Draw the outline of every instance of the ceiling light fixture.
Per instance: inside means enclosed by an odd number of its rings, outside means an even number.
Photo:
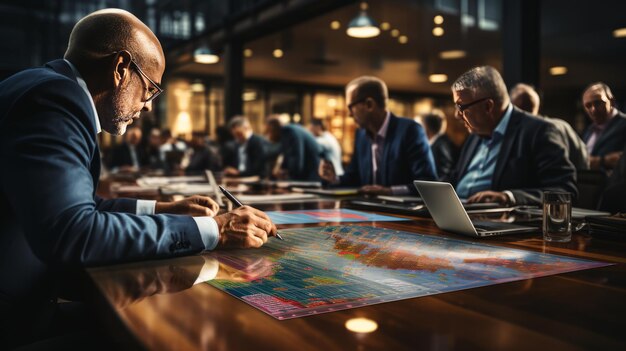
[[[406,35],[402,35],[398,37],[398,42],[401,44],[406,44],[408,41],[408,37]]]
[[[341,25],[341,23],[339,21],[335,20],[330,23],[330,28],[334,30],[336,30],[340,29]]]
[[[381,30],[382,30],[386,31],[390,29],[391,27],[389,22],[382,22],[380,26]]]
[[[444,35],[444,29],[441,27],[434,27],[432,31],[432,34],[437,37],[440,37]]]
[[[429,77],[429,81],[432,83],[443,83],[447,81],[448,80],[448,76],[445,74],[431,74]]]
[[[441,25],[444,21],[444,20],[443,16],[439,15],[438,15],[433,18],[433,22],[438,25]]]
[[[619,28],[614,30],[613,32],[613,36],[616,38],[622,38],[626,37],[626,27],[624,28]]]
[[[218,62],[219,62],[219,56],[213,53],[209,47],[205,45],[198,47],[194,52],[194,61],[198,63],[205,64],[214,64]]]
[[[253,50],[248,48],[244,49],[243,53],[244,57],[249,58],[253,56]]]
[[[442,59],[447,60],[463,58],[467,56],[467,55],[466,51],[462,50],[449,50],[447,51],[443,51],[439,53],[439,57]]]
[[[392,29],[390,33],[392,37],[398,37],[400,35],[400,31],[397,29]]]
[[[563,66],[552,66],[554,67],[550,67],[549,70],[550,74],[554,76],[567,74],[568,70],[567,67]]]
[[[370,38],[378,36],[380,34],[380,30],[375,22],[372,18],[367,15],[366,11],[368,7],[367,3],[362,2],[360,6],[361,10],[360,14],[358,16],[351,20],[346,31],[347,35],[352,37],[359,38]]]

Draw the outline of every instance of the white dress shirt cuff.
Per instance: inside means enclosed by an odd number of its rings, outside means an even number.
[[[139,215],[153,215],[155,214],[155,210],[156,202],[155,200],[137,200],[136,207],[136,214]]]
[[[219,230],[218,226],[216,222],[212,217],[206,216],[199,217],[193,217],[193,218],[197,225],[200,232],[201,238],[204,244],[206,250],[213,250],[217,246],[219,239]]]
[[[410,194],[410,192],[409,188],[405,185],[398,185],[396,186],[391,186],[391,191],[393,195],[406,195]]]
[[[507,197],[509,201],[509,205],[513,206],[514,204],[515,206],[516,202],[514,195],[511,191],[507,190],[504,190],[503,192]]]
[[[199,283],[206,282],[214,279],[218,273],[219,267],[219,263],[217,260],[210,257],[206,257],[202,256],[205,261],[203,266],[194,284],[195,285]]]

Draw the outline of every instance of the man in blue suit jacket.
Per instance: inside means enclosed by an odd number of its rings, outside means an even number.
[[[591,169],[601,170],[605,171],[614,169],[622,153],[622,149],[626,146],[626,115],[618,110],[616,106],[616,102],[610,88],[605,84],[601,82],[590,84],[585,90],[582,99],[583,105],[592,122],[583,135],[583,139],[588,148],[590,165]]]
[[[162,90],[158,85],[165,67],[164,55],[159,42],[150,29],[130,13],[120,10],[102,10],[89,15],[77,23],[71,34],[65,59],[50,62],[44,67],[23,71],[0,83],[0,268],[0,313],[3,333],[21,333],[27,339],[37,338],[29,328],[46,323],[33,317],[54,308],[58,291],[58,273],[84,266],[185,255],[221,247],[258,247],[277,231],[265,213],[246,207],[212,218],[219,208],[210,198],[198,196],[172,203],[124,199],[104,200],[95,195],[100,171],[100,160],[97,136],[101,129],[120,136],[141,112],[151,110],[153,100]]]
[[[496,69],[488,66],[474,68],[460,76],[452,86],[453,98],[457,108],[456,118],[462,120],[472,135],[465,141],[452,181],[459,196],[471,202],[496,202],[509,205],[536,205],[542,202],[542,192],[547,190],[571,192],[575,197],[577,193],[575,182],[575,168],[568,158],[563,139],[554,125],[536,116],[531,115],[512,106],[504,81]]]
[[[416,192],[412,182],[416,180],[436,180],[437,176],[433,157],[425,134],[421,126],[413,120],[397,117],[387,110],[388,92],[385,82],[375,77],[363,76],[350,82],[346,87],[346,101],[350,115],[360,127],[356,133],[354,152],[350,163],[341,177],[337,177],[330,162],[322,162],[319,171],[321,177],[333,185],[361,187],[361,193],[376,194],[407,194]]]
[[[294,180],[309,181],[319,181],[318,168],[320,161],[321,148],[311,133],[299,124],[294,124],[282,125],[280,121],[277,117],[272,117],[266,121],[267,131],[270,141],[279,145],[280,153],[283,157],[283,161],[280,167],[280,174],[274,174],[279,178],[285,178]]]

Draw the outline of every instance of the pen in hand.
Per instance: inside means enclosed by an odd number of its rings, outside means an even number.
[[[242,207],[243,205],[238,199],[222,186],[218,184],[218,186],[221,191],[227,198],[229,200],[236,206],[234,207]],[[284,240],[281,235],[277,232],[276,233],[276,237],[281,240]]]

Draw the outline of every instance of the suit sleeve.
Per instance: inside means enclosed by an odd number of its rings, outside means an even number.
[[[191,217],[170,215],[141,216],[111,211],[119,210],[127,212],[134,206],[132,200],[103,201],[94,196],[94,183],[90,170],[91,163],[98,157],[95,136],[87,110],[89,105],[84,93],[74,82],[67,80],[55,80],[38,86],[19,100],[9,113],[0,132],[1,155],[7,166],[0,171],[3,189],[32,250],[42,260],[51,264],[92,265],[134,260],[165,257],[188,254],[201,251],[204,247],[197,225]]]
[[[265,146],[263,142],[260,138],[252,137],[249,142],[248,148],[249,168],[244,172],[239,175],[244,176],[253,176],[257,175],[263,177],[266,175],[265,169],[267,160],[266,155]]]
[[[433,156],[426,136],[422,128],[417,122],[413,122],[405,135],[406,137],[405,142],[407,159],[410,166],[410,170],[413,180],[437,180],[437,174]],[[413,190],[415,189],[414,184],[408,184],[409,189]]]
[[[544,123],[533,135],[531,142],[534,157],[533,162],[535,166],[535,178],[538,182],[538,186],[519,189],[510,189],[515,198],[516,204],[521,205],[536,204],[541,203],[543,191],[566,191],[572,193],[575,199],[577,195],[577,190],[575,177],[575,169],[573,165],[569,160],[567,156],[567,152],[563,143],[562,138],[556,127],[548,123]]]
[[[295,131],[285,129],[281,138],[281,145],[284,158],[282,168],[287,170],[290,178],[297,179],[301,177],[304,172],[305,151],[305,147],[303,138],[298,138]]]

